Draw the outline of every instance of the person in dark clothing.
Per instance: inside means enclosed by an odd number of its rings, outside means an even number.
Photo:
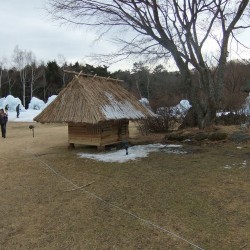
[[[0,121],[2,136],[4,138],[6,138],[6,127],[8,119],[8,115],[5,113],[3,109],[1,109],[0,112]]]
[[[5,112],[8,113],[9,106],[8,103],[5,107]]]
[[[16,108],[17,116],[17,118],[19,118],[20,110],[20,104],[18,104]]]

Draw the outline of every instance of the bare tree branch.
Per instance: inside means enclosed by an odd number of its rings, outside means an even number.
[[[114,62],[129,56],[136,56],[143,57],[147,60],[168,57],[170,53],[188,87],[191,101],[197,111],[201,127],[214,116],[217,104],[220,102],[223,84],[223,79],[228,53],[228,46],[231,36],[237,44],[242,45],[235,36],[234,30],[250,28],[250,19],[248,15],[250,13],[249,0],[180,0],[104,0],[48,0],[49,4],[49,11],[54,18],[64,23],[67,22],[77,25],[93,26],[99,30],[99,39],[108,33],[112,35],[112,40],[120,45],[120,49],[111,55],[102,55],[105,59],[109,58]],[[209,47],[212,39],[216,41],[214,50],[219,51],[215,56],[214,52],[212,56],[216,59],[216,75],[212,76],[210,67],[208,67],[206,47]],[[191,66],[195,68],[199,73],[200,83],[199,87],[192,82],[192,75]]]

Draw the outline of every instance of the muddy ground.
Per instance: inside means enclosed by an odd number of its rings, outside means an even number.
[[[75,150],[67,150],[67,126],[35,124],[35,137],[33,137],[28,123],[9,123],[7,129],[7,139],[0,138],[0,249],[250,249],[250,159],[249,142],[239,143],[228,141],[217,143],[204,143],[200,145],[185,145],[186,154],[169,154],[165,152],[152,153],[150,157],[127,163],[103,163],[77,157],[78,152],[94,152],[96,149],[77,146]],[[159,134],[142,139],[146,141],[153,140],[160,141]],[[84,189],[78,188],[87,185]]]

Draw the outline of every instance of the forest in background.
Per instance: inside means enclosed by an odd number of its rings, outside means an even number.
[[[164,65],[159,64],[150,70],[148,66],[142,62],[134,63],[132,70],[119,70],[111,73],[106,65],[95,66],[88,64],[82,65],[78,62],[73,63],[67,63],[63,56],[61,56],[61,62],[51,61],[38,63],[32,51],[20,50],[17,46],[14,50],[11,61],[3,58],[0,62],[0,97],[5,97],[10,94],[20,99],[26,108],[32,97],[36,97],[46,102],[51,95],[57,95],[71,80],[73,75],[63,71],[71,71],[82,72],[88,74],[116,78],[123,80],[123,87],[140,99],[144,97],[148,99],[151,107],[155,110],[160,107],[167,107],[175,105],[182,99],[189,99],[186,85],[182,83],[179,71],[173,72],[167,71]],[[225,83],[222,100],[220,106],[220,110],[225,111],[236,111],[240,109],[245,100],[247,93],[242,92],[242,87],[250,81],[250,61],[229,61],[226,66]],[[195,82],[199,83],[198,74],[193,69],[192,76]],[[212,72],[216,69],[211,69]]]

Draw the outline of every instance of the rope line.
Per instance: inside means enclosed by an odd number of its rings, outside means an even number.
[[[48,164],[44,161],[38,158],[38,156],[34,156],[36,157],[34,158],[42,163],[56,175],[63,179],[64,181],[69,183],[75,187],[73,188],[80,188],[78,189],[97,199],[108,205],[108,206],[116,208],[116,209],[121,211],[126,214],[130,215],[130,216],[135,218],[143,222],[143,223],[151,226],[158,229],[159,230],[169,234],[174,237],[179,239],[200,250],[206,250],[193,243],[179,235],[154,223],[148,220],[142,218],[135,214],[107,201],[95,194],[86,190],[83,188],[79,189],[81,188],[76,184],[74,183],[70,180],[65,177],[61,174],[56,171]]]
[[[60,177],[66,182],[70,183],[72,185],[76,188],[78,188],[80,187],[68,179],[66,178],[61,174],[55,171],[52,167],[42,160],[38,158],[39,157],[35,155],[35,156],[34,158],[42,163],[48,168],[56,175]]]

